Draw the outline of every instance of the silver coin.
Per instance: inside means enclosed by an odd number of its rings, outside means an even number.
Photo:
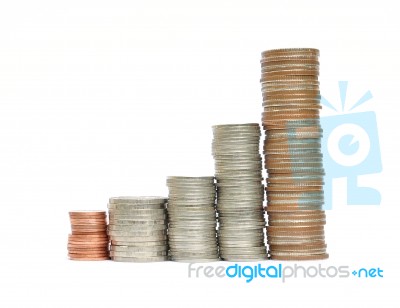
[[[205,206],[195,206],[183,207],[185,206],[180,207],[176,206],[175,208],[173,205],[172,207],[170,203],[168,207],[168,212],[169,214],[174,213],[178,214],[183,213],[203,214],[210,214],[215,213],[215,210],[214,203],[210,203]]]
[[[152,231],[166,230],[167,228],[167,224],[163,224],[165,225],[152,225],[150,226],[136,225],[131,226],[127,225],[109,225],[108,228],[109,231],[123,231],[128,232],[147,231],[145,232]]]
[[[211,254],[218,254],[218,244],[216,243],[203,243],[199,242],[195,243],[185,242],[176,242],[169,246],[170,251],[175,255],[177,255],[186,252],[194,253],[194,252],[198,253]]]
[[[110,225],[127,226],[134,225],[138,226],[142,226],[147,227],[145,226],[160,225],[164,225],[168,222],[167,221],[166,219],[154,220],[144,219],[140,219],[142,220],[127,220],[113,221],[108,224]]]
[[[203,259],[195,258],[191,259],[176,257],[171,257],[171,261],[186,263],[194,263],[192,262],[199,263],[204,263],[215,262],[220,261],[220,258],[201,258]]]
[[[107,205],[108,209],[116,211],[121,211],[119,210],[126,211],[132,211],[150,209],[164,209],[165,207],[165,203],[159,204],[146,204],[144,205],[140,204],[120,203],[108,203]]]
[[[259,128],[260,127],[258,123],[234,123],[232,124],[223,124],[213,125],[212,128],[214,130],[223,129],[246,128],[250,129]]]
[[[184,247],[193,246],[204,245],[215,245],[215,247],[218,247],[218,242],[216,238],[217,237],[211,238],[204,238],[204,239],[199,237],[199,238],[189,241],[182,238],[174,238],[169,240],[169,246],[172,247]]]
[[[183,257],[211,257],[215,258],[218,257],[218,253],[216,252],[200,253],[202,252],[178,252],[170,251],[170,254],[173,255]]]
[[[191,196],[183,197],[178,197],[180,198],[172,197],[170,200],[171,203],[174,204],[176,200],[177,201],[181,203],[187,202],[190,203],[196,202],[207,203],[212,204],[215,200],[215,194],[214,196],[210,196],[208,197],[204,196],[200,197],[189,197]]]
[[[129,242],[124,241],[114,240],[111,241],[111,245],[115,246],[119,246],[138,247],[150,247],[167,246],[168,243],[165,236],[165,240],[155,241],[132,241],[134,242],[127,241]]]
[[[114,261],[121,262],[136,262],[140,263],[155,262],[168,261],[168,257],[167,256],[153,257],[114,257],[116,256],[110,258]]]
[[[171,200],[169,203],[167,208],[170,208],[174,206],[178,207],[182,206],[189,207],[200,207],[205,206],[203,207],[213,206],[215,200],[197,200],[191,199],[193,200]]]
[[[222,229],[218,229],[217,232],[219,236],[219,240],[223,240],[225,238],[229,237],[233,238],[244,237],[253,238],[257,237],[264,238],[264,232],[263,232],[265,228],[249,229],[243,228],[241,229],[237,229],[233,231],[232,230]]]
[[[109,212],[109,217],[110,221],[113,220],[141,220],[145,219],[150,220],[158,220],[166,218],[167,213],[166,209],[165,211],[158,213],[145,213],[147,214],[139,213],[119,213]]]
[[[196,217],[182,216],[177,217],[175,216],[171,216],[169,220],[169,224],[170,226],[177,225],[188,225],[192,224],[198,226],[203,226],[203,225],[208,227],[215,224],[216,222],[216,215],[212,215],[214,216],[200,216]]]
[[[165,208],[160,208],[162,209],[143,209],[125,210],[119,209],[117,210],[109,209],[109,213],[111,214],[122,215],[149,215],[165,213],[166,212]]]
[[[168,254],[169,253],[165,250],[166,251],[148,251],[144,252],[128,251],[110,251],[110,256],[113,257],[132,257],[141,258],[154,257],[167,256]]]
[[[204,193],[208,194],[213,192],[215,189],[215,184],[213,184],[209,186],[202,186],[198,185],[194,186],[184,185],[174,186],[168,185],[169,193]]]
[[[248,257],[230,256],[226,256],[222,257],[221,255],[221,259],[225,261],[234,262],[251,262],[262,261],[267,260],[267,256],[252,256]]]
[[[109,204],[120,203],[143,204],[162,204],[166,202],[167,202],[167,198],[163,197],[143,196],[122,196],[120,197],[115,197],[109,198]]]
[[[163,251],[163,252],[167,251],[167,247],[166,245],[158,246],[145,246],[141,247],[129,246],[119,246],[111,245],[110,247],[110,251],[119,252],[137,252],[141,253],[152,252],[156,252]]]
[[[227,243],[224,242],[220,244],[220,246],[226,248],[230,247],[234,248],[238,248],[257,247],[261,247],[265,246],[264,242],[262,240],[254,241],[250,241],[252,242],[242,240],[242,241],[231,242]]]
[[[185,182],[190,181],[204,181],[209,182],[207,181],[212,181],[214,180],[214,176],[205,176],[195,177],[177,176],[168,176],[167,179],[169,181],[181,181]]]
[[[125,243],[153,243],[162,241],[166,241],[168,238],[166,234],[160,234],[162,235],[157,235],[127,236],[110,236],[111,243],[115,242],[116,244]]]
[[[158,231],[109,231],[106,233],[110,236],[117,237],[117,236],[128,237],[132,236],[133,237],[152,236],[158,236],[162,235],[167,234],[165,230],[162,230]]]

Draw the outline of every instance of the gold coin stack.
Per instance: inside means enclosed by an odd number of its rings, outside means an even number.
[[[319,50],[310,48],[294,48],[270,50],[263,52],[261,62],[262,75],[261,80],[264,112],[262,114],[262,121],[265,132],[264,150],[265,160],[265,167],[268,173],[266,181],[268,225],[267,230],[267,237],[269,248],[269,258],[279,260],[315,260],[328,258],[326,247],[324,231],[325,221],[323,183],[324,170],[322,160],[321,145],[322,131],[319,118],[319,112],[321,108],[318,75],[319,77]]]
[[[105,260],[109,259],[109,248],[108,250],[109,243],[107,233],[106,211],[75,211],[69,213],[71,225],[71,233],[68,238],[68,255],[70,260],[86,260],[90,261],[99,260]]]

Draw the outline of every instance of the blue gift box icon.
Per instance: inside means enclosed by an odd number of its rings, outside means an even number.
[[[381,200],[379,191],[371,187],[359,187],[358,182],[358,177],[362,175],[380,173],[382,169],[381,157],[376,116],[373,111],[355,113],[339,114],[325,117],[321,117],[321,124],[324,134],[322,141],[322,150],[324,159],[325,177],[325,209],[332,209],[332,180],[341,177],[347,177],[347,205],[379,205]],[[345,91],[347,90],[347,82],[339,82],[339,87],[341,91],[342,106],[344,110]],[[350,110],[360,105],[372,97],[369,90]],[[324,97],[321,101],[323,105],[332,109],[336,110]]]

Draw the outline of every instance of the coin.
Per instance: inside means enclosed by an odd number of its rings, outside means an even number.
[[[169,257],[165,256],[145,257],[144,256],[136,257],[127,257],[113,256],[112,255],[111,260],[118,262],[134,262],[141,263],[154,262],[158,262],[167,261]]]
[[[109,202],[110,204],[119,203],[125,203],[141,205],[150,204],[164,204],[167,202],[167,198],[162,197],[144,196],[138,196],[140,197],[132,196],[123,196],[121,197],[115,197],[109,198]]]

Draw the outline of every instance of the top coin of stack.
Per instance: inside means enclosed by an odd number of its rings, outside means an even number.
[[[265,223],[263,206],[264,194],[264,188],[262,184],[262,160],[259,150],[259,144],[261,133],[259,123],[251,123],[249,124],[233,124],[213,126],[214,138],[212,148],[215,164],[215,172],[217,180],[217,206],[219,226],[218,233],[221,259],[229,261],[253,261],[266,259],[266,250],[264,240]]]
[[[109,259],[107,230],[106,213],[105,211],[74,211],[69,213],[71,225],[71,233],[68,238],[68,255],[71,260],[105,260]]]
[[[172,176],[167,178],[167,185],[169,189],[168,213],[169,223],[168,235],[169,239],[170,257],[172,261],[191,262],[207,262],[219,260],[218,245],[216,231],[216,215],[215,204],[216,190],[213,176],[209,177],[190,177]]]
[[[166,206],[167,199],[163,197],[115,197],[109,199],[108,207],[109,211],[109,225],[108,232],[111,242],[110,253],[111,259],[115,261],[134,262],[146,262],[165,261],[168,259]]]
[[[266,134],[264,145],[265,164],[268,174],[267,183],[267,206],[268,220],[267,235],[269,247],[269,254],[272,259],[289,260],[307,260],[328,258],[324,235],[325,214],[322,210],[324,200],[323,191],[323,181],[324,171],[322,163],[321,145],[322,131],[319,120],[320,96],[318,76],[319,72],[319,50],[310,48],[295,48],[270,50],[263,52],[261,62],[262,75],[261,80],[264,111],[262,115],[262,121]]]

